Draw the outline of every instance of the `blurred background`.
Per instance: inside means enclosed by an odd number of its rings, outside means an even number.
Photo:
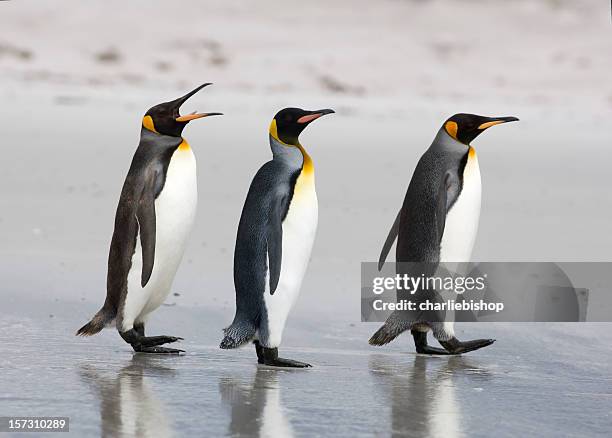
[[[224,360],[231,355],[216,350],[222,327],[230,323],[234,310],[232,263],[236,229],[249,184],[257,169],[270,158],[267,127],[275,112],[286,106],[335,109],[338,113],[310,126],[300,138],[315,162],[319,208],[319,230],[301,294],[286,329],[285,344],[301,348],[354,348],[362,354],[372,351],[365,342],[377,325],[360,323],[360,261],[375,261],[403,198],[417,160],[428,147],[445,118],[457,112],[519,117],[521,122],[493,129],[475,140],[484,185],[481,221],[473,259],[484,261],[599,261],[610,260],[612,203],[609,190],[612,47],[609,4],[595,0],[501,1],[486,0],[276,1],[80,1],[22,0],[0,3],[0,143],[2,150],[0,183],[0,326],[11,340],[4,348],[21,353],[3,365],[15,371],[15,393],[21,372],[53,334],[57,350],[71,350],[74,358],[96,353],[98,359],[130,354],[112,329],[93,339],[73,339],[71,334],[101,306],[105,295],[106,263],[117,199],[139,137],[141,117],[154,104],[176,98],[204,81],[215,83],[187,103],[182,111],[221,111],[225,116],[191,123],[184,133],[197,156],[199,177],[199,211],[195,229],[167,305],[152,317],[152,331],[186,336],[185,348]],[[578,336],[575,349],[598,349],[587,338],[610,343],[601,329],[547,328],[532,340],[534,351],[540,351],[560,334]],[[480,356],[504,363],[521,348],[500,342]],[[516,333],[530,337],[529,329],[499,325],[486,330],[479,326],[463,336]],[[594,388],[608,374],[589,361]],[[413,351],[408,338],[384,351]],[[548,351],[561,364],[576,357]],[[465,423],[457,419],[454,435],[466,432]],[[252,362],[250,348],[236,357]],[[578,398],[575,407],[583,409],[590,401]],[[608,356],[591,359],[604,367]],[[40,373],[33,369],[29,378],[39,379]],[[476,369],[464,364],[450,369]],[[610,421],[609,410],[599,416]]]
[[[374,8],[370,2],[204,2],[61,2],[39,0],[2,3],[0,18],[0,106],[4,168],[0,188],[0,256],[4,293],[23,293],[75,299],[104,296],[105,265],[118,195],[138,140],[141,116],[151,105],[172,99],[204,81],[216,84],[192,99],[183,110],[222,111],[226,116],[191,124],[185,132],[198,158],[200,199],[197,226],[176,283],[186,300],[208,305],[233,303],[232,262],[235,233],[245,195],[254,172],[270,157],[266,128],[276,111],[286,106],[335,108],[338,114],[308,128],[302,139],[315,162],[320,209],[319,232],[301,300],[340,299],[358,295],[359,262],[375,260],[400,205],[415,165],[445,118],[456,112],[518,116],[522,122],[491,130],[476,141],[483,181],[483,202],[480,231],[473,258],[477,260],[607,260],[612,242],[612,234],[607,232],[612,214],[607,175],[611,156],[608,122],[612,109],[610,17],[607,8],[597,1],[415,1],[385,0]],[[345,304],[358,308],[357,298]]]

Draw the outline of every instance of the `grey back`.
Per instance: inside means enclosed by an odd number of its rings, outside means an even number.
[[[444,229],[445,216],[456,200],[462,190],[463,171],[467,162],[469,147],[451,138],[442,127],[430,147],[419,160],[411,180],[401,209],[396,257],[397,262],[438,262],[440,254],[440,244]]]
[[[267,243],[267,230],[271,215],[280,213],[271,210],[281,208],[280,215],[284,220],[293,194],[294,186],[303,164],[303,155],[297,147],[284,145],[270,136],[270,144],[273,154],[273,159],[264,164],[257,172],[251,183],[243,209],[238,228],[234,257],[234,278],[237,309],[234,321],[245,320],[258,324],[264,310],[263,297],[266,287],[266,274],[268,270]],[[283,200],[280,204],[276,201],[279,197]]]

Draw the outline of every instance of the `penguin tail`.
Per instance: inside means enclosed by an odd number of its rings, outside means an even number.
[[[387,344],[393,340],[406,330],[410,328],[410,324],[402,323],[398,321],[388,321],[376,332],[375,332],[369,340],[369,345],[380,346]]]
[[[228,327],[224,329],[224,337],[219,345],[221,349],[232,349],[237,348],[251,341],[255,336],[257,330],[254,324],[244,321],[237,322],[235,321]]]
[[[104,307],[88,322],[76,332],[76,336],[91,336],[97,334],[113,320],[116,317]]]

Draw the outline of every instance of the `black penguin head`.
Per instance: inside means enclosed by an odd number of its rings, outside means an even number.
[[[451,137],[460,142],[467,145],[485,130],[490,127],[495,125],[520,120],[515,117],[488,117],[471,114],[460,113],[452,116],[444,122],[444,129]]]
[[[206,83],[183,96],[175,100],[159,104],[149,109],[143,118],[142,124],[144,128],[150,131],[169,136],[180,137],[185,126],[192,120],[204,117],[223,114],[219,113],[200,113],[194,112],[184,116],[180,115],[179,110],[182,104],[201,89],[212,84]]]
[[[313,111],[309,111],[297,108],[285,108],[277,113],[271,123],[270,128],[270,135],[277,140],[283,143],[291,145],[297,145],[300,133],[313,121],[324,115],[336,112],[331,109],[325,109]]]

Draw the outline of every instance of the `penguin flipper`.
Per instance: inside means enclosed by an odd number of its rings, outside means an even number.
[[[389,252],[393,244],[397,238],[399,231],[399,226],[401,213],[401,209],[397,215],[395,220],[391,228],[381,251],[378,263],[378,269],[380,272],[385,262]]]
[[[448,192],[451,187],[452,183],[452,176],[448,171],[445,175],[439,188],[435,217],[438,234],[439,241],[441,242],[445,227],[446,217],[449,205],[448,204]]]
[[[155,169],[151,169],[147,173],[143,188],[136,211],[136,217],[139,231],[142,250],[142,257],[143,263],[141,277],[141,286],[145,287],[149,280],[153,270],[155,254],[156,232],[155,200],[157,192],[159,174]]]
[[[273,295],[277,289],[280,278],[282,259],[282,219],[284,214],[287,210],[287,198],[283,196],[278,196],[272,203],[270,214],[266,229],[266,235],[268,259],[269,271],[269,280],[270,294]]]

